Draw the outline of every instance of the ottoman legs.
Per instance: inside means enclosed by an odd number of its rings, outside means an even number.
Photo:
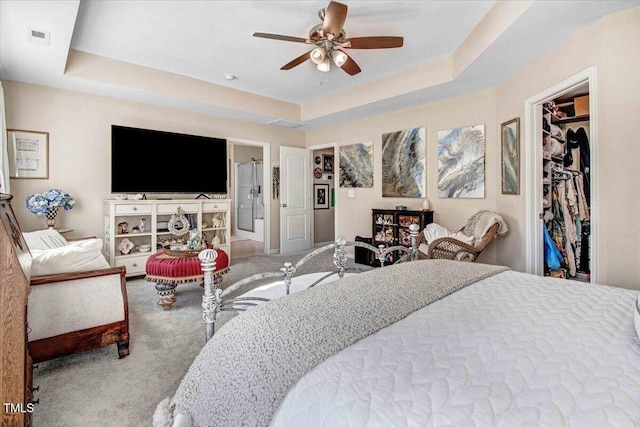
[[[176,302],[175,293],[175,289],[177,286],[177,284],[172,284],[156,283],[155,287],[157,291],[159,297],[158,304],[161,305],[164,310],[170,310],[172,305]]]

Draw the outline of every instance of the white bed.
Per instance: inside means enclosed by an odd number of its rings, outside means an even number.
[[[442,284],[448,276],[466,276],[460,268],[483,269],[483,265],[446,261],[419,261],[365,273],[267,303],[231,320],[208,342],[185,377],[175,396],[159,405],[154,418],[155,425],[181,425],[366,426],[410,426],[443,425],[510,426],[522,425],[629,426],[640,425],[640,343],[635,332],[633,314],[638,291],[546,278],[510,271],[494,272],[474,282],[370,333],[368,324],[365,336],[318,361],[303,353],[324,351],[341,332],[340,323],[313,329],[317,323],[325,321],[323,299],[335,294],[348,303],[350,291],[356,293],[355,321],[344,316],[345,329],[365,321],[376,325],[384,315],[384,299],[372,295],[371,310],[367,310],[366,291],[378,281],[389,288],[390,306],[405,275],[410,287],[434,270],[432,283]],[[277,309],[303,306],[302,314],[291,314],[302,336],[309,332],[313,335],[297,341],[295,331],[276,347],[261,355],[263,340],[289,319]],[[298,368],[304,356],[312,361],[302,375],[280,392],[281,377]],[[312,312],[306,304],[315,298],[319,310]],[[265,400],[274,409],[258,415]],[[299,355],[289,355],[289,348],[302,348]],[[314,343],[304,348],[306,340]]]

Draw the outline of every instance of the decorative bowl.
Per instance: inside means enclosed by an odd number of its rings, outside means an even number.
[[[137,246],[138,251],[143,252],[147,252],[151,250],[151,245],[149,244],[142,244]]]

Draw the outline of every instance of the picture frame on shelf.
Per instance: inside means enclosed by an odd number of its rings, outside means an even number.
[[[501,188],[502,194],[511,195],[520,195],[520,119],[518,117],[501,124]]]
[[[9,178],[26,179],[49,179],[49,133],[47,132],[18,130],[14,129],[7,129],[7,136],[8,147],[7,151],[9,162]]]
[[[329,189],[329,184],[314,184],[314,209],[329,209],[329,196],[330,198]]]
[[[326,172],[333,173],[334,169],[334,155],[332,154],[323,154],[323,162],[322,160],[323,166],[323,171]]]

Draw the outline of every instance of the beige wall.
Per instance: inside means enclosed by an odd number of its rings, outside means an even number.
[[[241,121],[210,116],[167,108],[104,97],[9,81],[2,81],[5,93],[7,128],[44,131],[50,133],[50,170],[49,179],[11,179],[11,189],[15,199],[14,207],[22,228],[27,231],[44,227],[44,219],[28,212],[23,202],[28,195],[57,187],[73,195],[77,203],[74,209],[58,215],[59,226],[74,228],[72,236],[103,235],[102,200],[110,197],[110,133],[112,124],[223,138],[267,142],[271,145],[271,160],[277,162],[280,145],[304,147],[304,136],[302,132]],[[183,161],[177,160],[176,152],[173,148],[164,165],[158,165],[158,173],[176,174],[177,179],[188,179],[188,167],[206,167],[206,159],[192,158],[187,154]],[[271,245],[273,250],[279,246],[279,209],[277,201],[271,200]]]
[[[640,133],[640,73],[640,57],[628,53],[640,51],[640,7],[604,17],[529,66],[513,78],[496,88],[496,125],[513,117],[524,117],[524,100],[594,65],[596,69],[597,146],[593,150],[597,158],[592,178],[596,193],[592,206],[598,216],[592,230],[597,236],[598,275],[595,281],[605,284],[640,289],[640,224],[636,219],[640,206],[640,197],[635,189],[640,182],[637,174],[640,151],[638,140]],[[510,225],[509,236],[498,241],[498,262],[519,270],[525,270],[525,200],[529,183],[523,180],[521,184],[521,196],[497,195],[497,208]],[[523,172],[525,159],[520,162]]]
[[[442,101],[311,132],[307,133],[307,146],[336,142],[338,146],[373,141],[374,157],[374,188],[353,188],[355,198],[347,197],[349,189],[336,187],[336,238],[352,240],[357,236],[371,236],[371,209],[393,208],[397,205],[405,205],[409,209],[421,210],[423,199],[392,198],[382,197],[382,164],[381,160],[382,134],[415,127],[426,127],[426,137],[427,193],[434,215],[434,221],[453,229],[460,228],[472,214],[481,209],[495,209],[497,174],[499,170],[494,167],[499,152],[495,140],[498,136],[495,125],[495,90],[490,89],[467,96]],[[446,129],[485,124],[486,152],[486,195],[484,199],[449,199],[437,197],[437,131]],[[481,257],[486,262],[493,262],[495,258],[495,247],[488,247]],[[336,156],[336,168],[339,160]]]
[[[370,189],[355,189],[355,198],[347,198],[347,189],[337,188],[336,237],[350,239],[357,235],[369,236],[371,232],[371,208],[391,208],[401,203],[411,208],[421,208],[421,199],[389,199],[381,197],[381,135],[386,132],[421,126],[427,127],[427,190],[436,221],[450,228],[460,227],[471,213],[483,208],[495,209],[504,217],[510,229],[507,235],[487,247],[480,260],[507,265],[518,271],[525,271],[525,204],[529,186],[524,175],[525,151],[521,157],[521,196],[501,195],[500,190],[500,123],[519,116],[524,127],[524,101],[595,64],[597,68],[596,92],[598,116],[597,128],[596,169],[592,179],[596,187],[595,208],[600,219],[592,229],[598,240],[598,283],[640,289],[640,223],[636,219],[640,206],[640,197],[635,189],[640,183],[637,173],[640,156],[640,76],[640,57],[629,53],[640,52],[640,6],[601,19],[527,67],[517,75],[495,88],[473,94],[314,131],[307,133],[307,147],[335,141],[340,145],[374,141],[374,187]],[[486,199],[445,199],[437,197],[437,131],[474,124],[485,124],[486,150]]]

